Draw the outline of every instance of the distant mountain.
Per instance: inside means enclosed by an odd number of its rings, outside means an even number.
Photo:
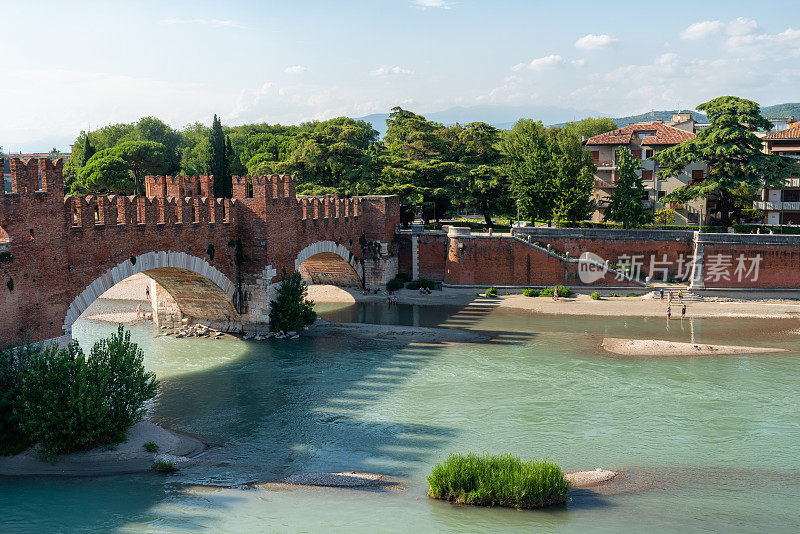
[[[773,119],[794,117],[796,119],[800,119],[800,103],[786,103],[763,107],[762,106],[761,111],[763,116],[768,119]]]
[[[484,122],[501,129],[509,129],[521,118],[529,118],[542,121],[546,124],[565,121],[578,120],[586,116],[597,115],[597,112],[589,110],[579,110],[568,108],[545,107],[541,106],[502,106],[483,105],[467,107],[454,107],[442,111],[427,113],[421,113],[426,119],[448,125],[457,123],[466,124],[473,122]],[[388,113],[374,114],[359,118],[371,123],[374,129],[378,131],[381,138],[385,135]]]

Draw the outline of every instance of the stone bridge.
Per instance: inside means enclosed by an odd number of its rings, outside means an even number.
[[[398,272],[394,235],[399,222],[399,199],[392,196],[370,196],[350,198],[296,196],[294,176],[234,177],[232,199],[214,198],[212,176],[147,176],[145,196],[63,196],[62,160],[11,159],[11,193],[0,192],[0,346],[26,340],[69,339],[73,322],[106,290],[132,274],[143,273],[150,277],[155,320],[196,321],[229,331],[266,329],[272,292],[282,273],[300,272],[308,281],[349,286],[381,286]]]

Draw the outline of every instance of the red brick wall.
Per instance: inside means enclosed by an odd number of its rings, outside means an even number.
[[[704,264],[705,284],[706,288],[735,287],[786,288],[800,289],[800,247],[775,245],[715,244],[705,244],[704,249]],[[753,265],[754,260],[758,263],[758,272],[748,273]],[[760,256],[760,261],[754,259]]]

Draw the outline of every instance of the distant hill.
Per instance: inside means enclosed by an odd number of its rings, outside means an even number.
[[[786,118],[793,117],[800,120],[800,103],[785,103],[771,106],[762,107],[761,110],[763,116],[768,119]]]

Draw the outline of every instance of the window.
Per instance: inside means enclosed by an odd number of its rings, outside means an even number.
[[[653,171],[651,170],[642,170],[641,176],[642,180],[652,180],[653,178]]]
[[[691,180],[690,185],[703,180],[704,175],[704,171],[702,170],[693,170],[691,176]]]
[[[635,159],[641,159],[642,155],[642,150],[640,149],[636,150],[632,150],[632,153]]]
[[[600,155],[599,151],[591,151],[591,155],[592,159],[595,164],[599,162],[600,160]]]
[[[652,158],[654,153],[654,150],[652,149],[645,149],[645,158],[648,159]]]
[[[800,190],[796,189],[788,189],[783,191],[783,199],[781,199],[785,202],[800,202]]]
[[[637,138],[642,139],[649,136],[653,136],[657,133],[654,131],[644,131],[640,132],[636,132]]]

